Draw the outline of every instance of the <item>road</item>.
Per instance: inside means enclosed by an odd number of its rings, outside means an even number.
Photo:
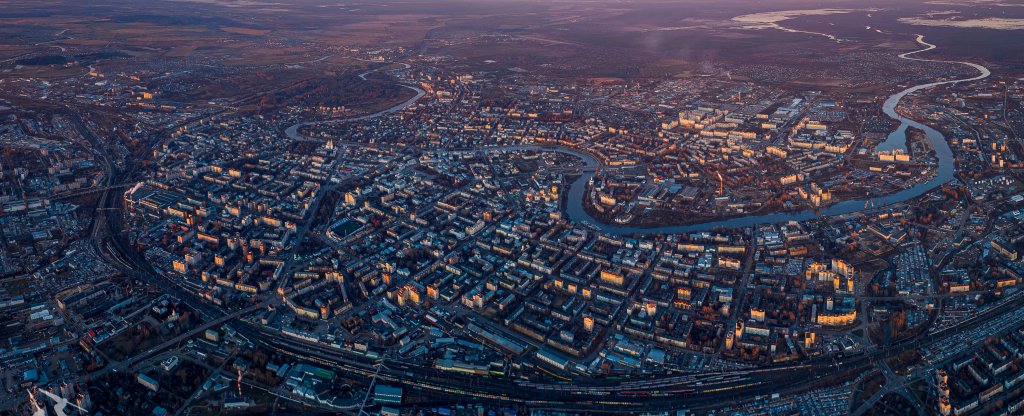
[[[259,309],[259,305],[253,305],[247,308],[242,309],[230,314],[225,315],[212,321],[206,322],[187,332],[179,335],[143,352],[134,355],[122,361],[109,363],[105,367],[90,374],[88,378],[93,379],[99,378],[108,373],[113,372],[117,372],[129,368],[134,364],[145,359],[150,356],[177,345],[184,341],[194,337],[202,333],[208,329],[216,327],[241,316]]]
[[[742,274],[735,296],[735,301],[733,305],[730,309],[730,315],[725,325],[724,330],[728,333],[735,331],[737,321],[743,309],[747,291],[754,266],[757,247],[757,239],[758,227],[751,227],[750,241],[747,247],[747,254],[744,260]],[[719,344],[719,352],[725,347],[724,342]]]

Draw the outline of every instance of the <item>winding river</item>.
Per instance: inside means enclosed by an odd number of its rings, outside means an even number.
[[[306,126],[323,123],[331,123],[366,120],[375,118],[400,111],[410,106],[425,95],[425,91],[421,88],[417,86],[403,83],[399,83],[400,86],[413,90],[417,94],[405,101],[389,108],[370,114],[359,116],[319,121],[302,122],[289,126],[285,131],[286,136],[297,141],[309,141],[311,139],[298,133],[299,129]],[[359,78],[365,80],[368,74],[382,69],[384,67],[358,74]],[[407,70],[409,68],[409,64],[403,64]]]
[[[917,197],[944,184],[953,179],[955,167],[953,154],[944,136],[938,131],[921,123],[899,115],[896,110],[902,98],[917,91],[941,85],[979,80],[987,77],[992,73],[985,67],[976,63],[925,59],[910,56],[934,49],[935,45],[924,42],[924,35],[918,35],[916,39],[924,48],[898,55],[903,59],[930,62],[955,63],[971,66],[981,73],[975,77],[927,83],[913,86],[893,94],[883,103],[883,113],[901,123],[878,147],[878,151],[905,148],[907,128],[913,127],[925,132],[935,151],[938,161],[936,173],[933,177],[910,188],[881,197],[840,202],[823,209],[741,216],[727,219],[687,225],[640,227],[601,223],[588,214],[582,206],[588,182],[594,175],[599,163],[595,158],[587,154],[563,147],[532,145],[486,147],[472,151],[517,150],[538,150],[560,152],[581,158],[585,163],[584,173],[569,186],[566,211],[569,220],[579,223],[590,223],[604,233],[616,235],[678,233],[704,231],[720,227],[733,228],[790,221],[805,221],[823,216],[844,215],[862,211],[874,200],[875,209],[882,205],[891,205]],[[417,95],[409,100],[393,107],[373,114],[334,121],[351,121],[364,120],[399,111],[412,104],[424,94],[423,90],[413,86],[401,84],[417,91]],[[304,122],[292,126],[285,130],[290,138],[298,140],[309,140],[297,133],[298,128],[318,122]]]
[[[864,211],[869,202],[874,201],[876,209],[883,205],[890,205],[909,200],[924,194],[952,180],[955,170],[953,154],[944,136],[938,131],[921,123],[899,115],[896,110],[902,98],[917,91],[941,85],[980,80],[989,76],[991,72],[984,66],[969,62],[936,60],[917,58],[910,56],[934,49],[935,45],[925,42],[923,35],[917,35],[916,41],[925,48],[898,55],[902,59],[931,62],[966,64],[979,71],[979,75],[968,78],[927,83],[913,86],[891,95],[883,104],[883,113],[901,123],[878,147],[878,151],[905,148],[907,128],[913,127],[924,131],[935,150],[938,163],[935,176],[910,188],[881,197],[867,199],[843,201],[818,211],[808,210],[744,216],[721,220],[688,225],[651,227],[632,227],[601,223],[585,212],[582,202],[587,182],[594,175],[591,171],[572,184],[568,197],[569,204],[567,211],[570,221],[584,221],[594,224],[603,232],[611,234],[638,234],[681,233],[707,230],[719,227],[743,227],[766,223],[809,220],[822,216],[841,215]]]

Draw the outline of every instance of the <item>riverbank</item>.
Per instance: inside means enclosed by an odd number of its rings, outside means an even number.
[[[717,228],[735,228],[752,226],[760,224],[793,221],[805,221],[826,216],[842,215],[882,208],[918,197],[952,180],[955,170],[953,153],[945,137],[938,130],[898,114],[896,109],[902,98],[917,91],[941,85],[980,80],[992,74],[986,67],[969,62],[935,60],[912,57],[912,55],[935,49],[935,45],[925,42],[923,35],[918,35],[916,39],[924,48],[898,55],[903,59],[932,62],[955,63],[971,66],[981,73],[976,77],[927,83],[913,86],[891,95],[883,104],[883,114],[900,122],[899,127],[889,135],[885,143],[907,143],[907,130],[912,127],[924,132],[935,152],[937,163],[935,176],[910,188],[887,195],[863,199],[843,201],[820,210],[805,210],[794,212],[777,212],[769,214],[743,216],[694,224],[652,227],[622,226],[598,222],[587,213],[583,206],[583,200],[585,184],[593,175],[585,175],[576,181],[569,193],[568,217],[575,222],[584,221],[596,225],[601,231],[610,234],[638,234],[683,233],[711,230]]]
[[[899,58],[919,61],[964,64],[979,70],[980,75],[969,78],[932,82],[909,87],[890,96],[885,102],[882,109],[885,115],[901,123],[877,150],[893,149],[898,144],[907,145],[907,130],[911,128],[922,131],[930,142],[935,153],[937,164],[934,176],[907,189],[882,196],[843,201],[821,209],[777,212],[763,214],[745,215],[699,223],[648,227],[612,224],[595,219],[585,210],[586,192],[588,184],[601,164],[595,156],[583,151],[555,145],[518,145],[483,147],[476,149],[454,149],[450,151],[479,152],[506,150],[529,150],[552,151],[572,155],[584,161],[585,166],[581,174],[570,183],[566,198],[565,207],[567,218],[574,223],[587,223],[604,233],[613,235],[679,233],[706,231],[719,228],[741,228],[760,224],[810,220],[826,216],[844,215],[879,209],[915,198],[953,180],[955,170],[953,153],[945,137],[938,130],[898,114],[896,110],[901,100],[909,94],[935,86],[980,80],[989,76],[991,72],[983,66],[968,62],[935,60],[911,57],[916,54],[934,49],[935,45],[925,42],[923,35],[917,35],[917,42],[925,47],[918,50],[900,54]],[[415,103],[426,92],[415,86],[401,84],[417,91],[417,95],[409,100],[383,111],[363,116],[335,120],[306,122],[293,125],[285,130],[288,137],[297,140],[310,140],[297,132],[300,127],[317,123],[355,121],[370,119],[399,111]]]

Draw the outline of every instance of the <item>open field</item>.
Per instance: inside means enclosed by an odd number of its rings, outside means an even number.
[[[742,79],[790,84],[798,88],[816,84],[829,89],[872,90],[879,86],[863,75],[896,64],[891,52],[915,47],[909,35],[919,32],[943,44],[943,53],[954,56],[966,53],[1011,64],[1024,62],[1015,31],[988,27],[966,36],[955,27],[931,23],[932,5],[838,1],[828,13],[808,12],[801,1],[773,1],[757,5],[776,14],[752,14],[749,8],[692,0],[689,7],[653,0],[617,7],[580,2],[534,2],[530,7],[458,1],[409,2],[395,1],[349,6],[314,0],[283,4],[241,1],[181,1],[147,4],[144,9],[136,3],[122,0],[84,7],[70,1],[56,13],[33,12],[34,2],[8,2],[0,31],[0,62],[49,53],[72,57],[64,66],[85,67],[98,61],[116,68],[124,63],[74,57],[99,51],[126,56],[128,60],[153,59],[178,60],[216,67],[250,68],[255,72],[271,72],[282,66],[316,66],[334,72],[353,67],[346,48],[399,47],[412,52],[447,56],[453,69],[521,72],[560,76],[588,75],[601,78],[646,78],[700,74],[722,75],[728,72]],[[54,79],[79,73],[51,66],[43,69],[24,66],[0,70],[0,76],[27,76]],[[1007,8],[987,14],[973,10],[961,17],[975,20],[1020,18],[1024,8]],[[278,76],[276,87],[294,81],[294,77]],[[903,62],[909,77],[919,64]],[[951,18],[960,8],[950,6],[943,18]],[[850,57],[848,62],[829,59],[836,56]],[[824,32],[837,39],[809,35]],[[208,99],[210,94],[198,93],[195,99]],[[877,23],[873,26],[862,26],[864,19]]]

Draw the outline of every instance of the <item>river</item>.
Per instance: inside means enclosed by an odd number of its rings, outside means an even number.
[[[682,233],[708,230],[720,227],[735,228],[767,223],[774,223],[790,221],[804,221],[824,216],[842,215],[862,211],[873,201],[876,208],[909,200],[924,194],[952,180],[955,170],[953,154],[944,136],[938,131],[926,125],[899,115],[896,110],[901,99],[914,92],[940,85],[979,80],[988,77],[991,73],[986,67],[969,62],[935,60],[916,58],[909,56],[933,49],[937,46],[925,42],[923,35],[918,35],[916,41],[925,48],[898,55],[903,59],[931,62],[956,63],[970,66],[978,70],[981,74],[970,78],[934,82],[913,86],[893,94],[883,103],[883,113],[901,123],[878,148],[884,150],[905,147],[907,128],[913,127],[924,131],[935,150],[938,163],[935,176],[910,188],[881,197],[867,199],[843,201],[818,211],[808,210],[744,216],[721,220],[688,225],[648,227],[635,227],[601,223],[586,213],[582,204],[587,182],[593,175],[592,171],[582,176],[571,185],[568,197],[567,213],[570,220],[576,222],[584,221],[595,225],[604,233],[621,235],[630,234]]]
[[[604,233],[616,235],[679,233],[702,231],[723,227],[728,228],[746,227],[760,224],[811,220],[819,217],[849,214],[866,210],[867,205],[874,205],[873,209],[906,201],[924,194],[952,180],[955,170],[953,154],[944,136],[938,131],[921,123],[899,115],[896,110],[901,99],[914,92],[940,85],[979,80],[987,77],[992,73],[985,67],[971,62],[947,61],[915,58],[910,55],[934,49],[935,45],[925,42],[923,35],[918,35],[916,41],[925,48],[898,55],[903,59],[929,62],[956,63],[973,67],[981,73],[976,77],[927,83],[913,86],[891,95],[883,104],[883,113],[900,122],[898,128],[888,136],[886,140],[878,146],[878,150],[887,150],[905,147],[907,128],[913,127],[924,131],[935,150],[938,163],[933,177],[910,188],[881,197],[840,202],[819,210],[807,210],[743,216],[720,220],[687,225],[640,227],[602,223],[588,214],[582,206],[588,183],[599,164],[595,158],[585,153],[562,147],[529,145],[484,147],[473,151],[518,150],[535,150],[552,151],[573,155],[582,159],[586,165],[582,175],[569,185],[566,213],[569,220],[578,223],[584,222],[592,224]],[[364,120],[395,112],[408,107],[423,95],[424,91],[418,87],[402,84],[417,91],[417,95],[409,100],[393,107],[373,114],[345,119],[331,120],[332,122]],[[287,136],[296,140],[309,140],[297,133],[298,128],[315,122],[307,122],[294,125],[286,129]]]
[[[308,141],[312,139],[297,133],[301,127],[322,123],[335,123],[342,122],[366,120],[375,118],[400,111],[410,106],[425,95],[425,91],[421,88],[417,86],[403,83],[399,83],[400,86],[413,90],[416,94],[408,100],[383,110],[370,114],[359,116],[344,118],[303,122],[292,125],[285,129],[286,136],[297,141]],[[365,80],[367,74],[380,70],[380,68],[359,74],[359,78]],[[403,64],[407,70],[409,68],[409,64]]]

